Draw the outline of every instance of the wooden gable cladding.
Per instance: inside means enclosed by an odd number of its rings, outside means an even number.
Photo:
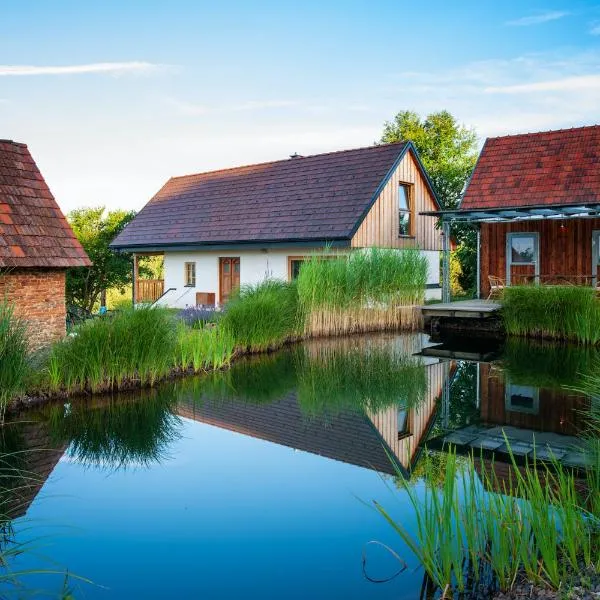
[[[506,279],[506,252],[507,234],[512,233],[534,233],[538,234],[539,270],[542,283],[552,282],[553,277],[571,278],[582,283],[591,283],[591,277],[598,274],[592,265],[592,237],[594,231],[600,230],[600,219],[584,218],[580,219],[552,219],[499,223],[481,223],[481,252],[480,256],[481,274],[481,291],[483,298],[489,294],[489,275]],[[519,282],[519,276],[533,276],[533,268],[529,266],[512,267],[511,278],[515,284]]]
[[[351,240],[352,247],[365,247],[376,246],[393,248],[418,247],[423,250],[442,250],[442,241],[441,230],[436,227],[436,217],[419,215],[420,212],[438,210],[435,201],[412,153],[407,152],[387,182]],[[398,189],[401,184],[410,185],[410,194],[412,227],[411,236],[398,236]]]

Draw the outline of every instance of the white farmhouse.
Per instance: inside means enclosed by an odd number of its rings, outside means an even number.
[[[112,243],[113,248],[134,253],[135,263],[134,302],[152,302],[171,307],[224,304],[237,286],[257,283],[267,278],[293,279],[297,275],[303,260],[312,253],[326,249],[336,253],[373,246],[396,248],[418,247],[429,260],[428,298],[440,297],[440,253],[442,249],[442,233],[436,226],[436,217],[419,214],[440,209],[432,187],[414,147],[409,141],[302,157],[294,156],[284,160],[171,178]],[[137,276],[137,260],[140,255],[164,255],[164,280],[143,280]]]

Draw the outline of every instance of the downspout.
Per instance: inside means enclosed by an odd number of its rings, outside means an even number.
[[[476,268],[477,286],[477,293],[476,297],[478,300],[481,296],[481,225],[479,222],[477,225],[477,264]]]
[[[442,302],[446,303],[450,301],[450,223],[444,219],[442,222],[443,244],[442,275]]]

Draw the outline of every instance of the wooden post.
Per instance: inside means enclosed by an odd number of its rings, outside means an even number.
[[[450,224],[447,220],[442,222],[443,242],[442,277],[442,302],[446,303],[450,301]]]
[[[134,252],[133,257],[133,271],[132,275],[133,279],[132,286],[132,303],[135,308],[138,296],[138,278],[139,274],[138,263],[138,256]]]

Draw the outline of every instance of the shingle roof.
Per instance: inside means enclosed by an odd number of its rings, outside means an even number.
[[[59,208],[26,145],[6,140],[0,140],[0,267],[45,267],[60,268],[91,265],[90,261]]]
[[[113,242],[113,247],[131,247],[148,245],[217,244],[236,242],[272,242],[349,239],[371,205],[376,192],[398,159],[412,145],[403,142],[329,153],[172,178],[149,202]]]
[[[553,205],[587,203],[600,203],[600,125],[569,129],[492,138],[487,139],[461,203],[460,209],[495,208],[542,205]]]

